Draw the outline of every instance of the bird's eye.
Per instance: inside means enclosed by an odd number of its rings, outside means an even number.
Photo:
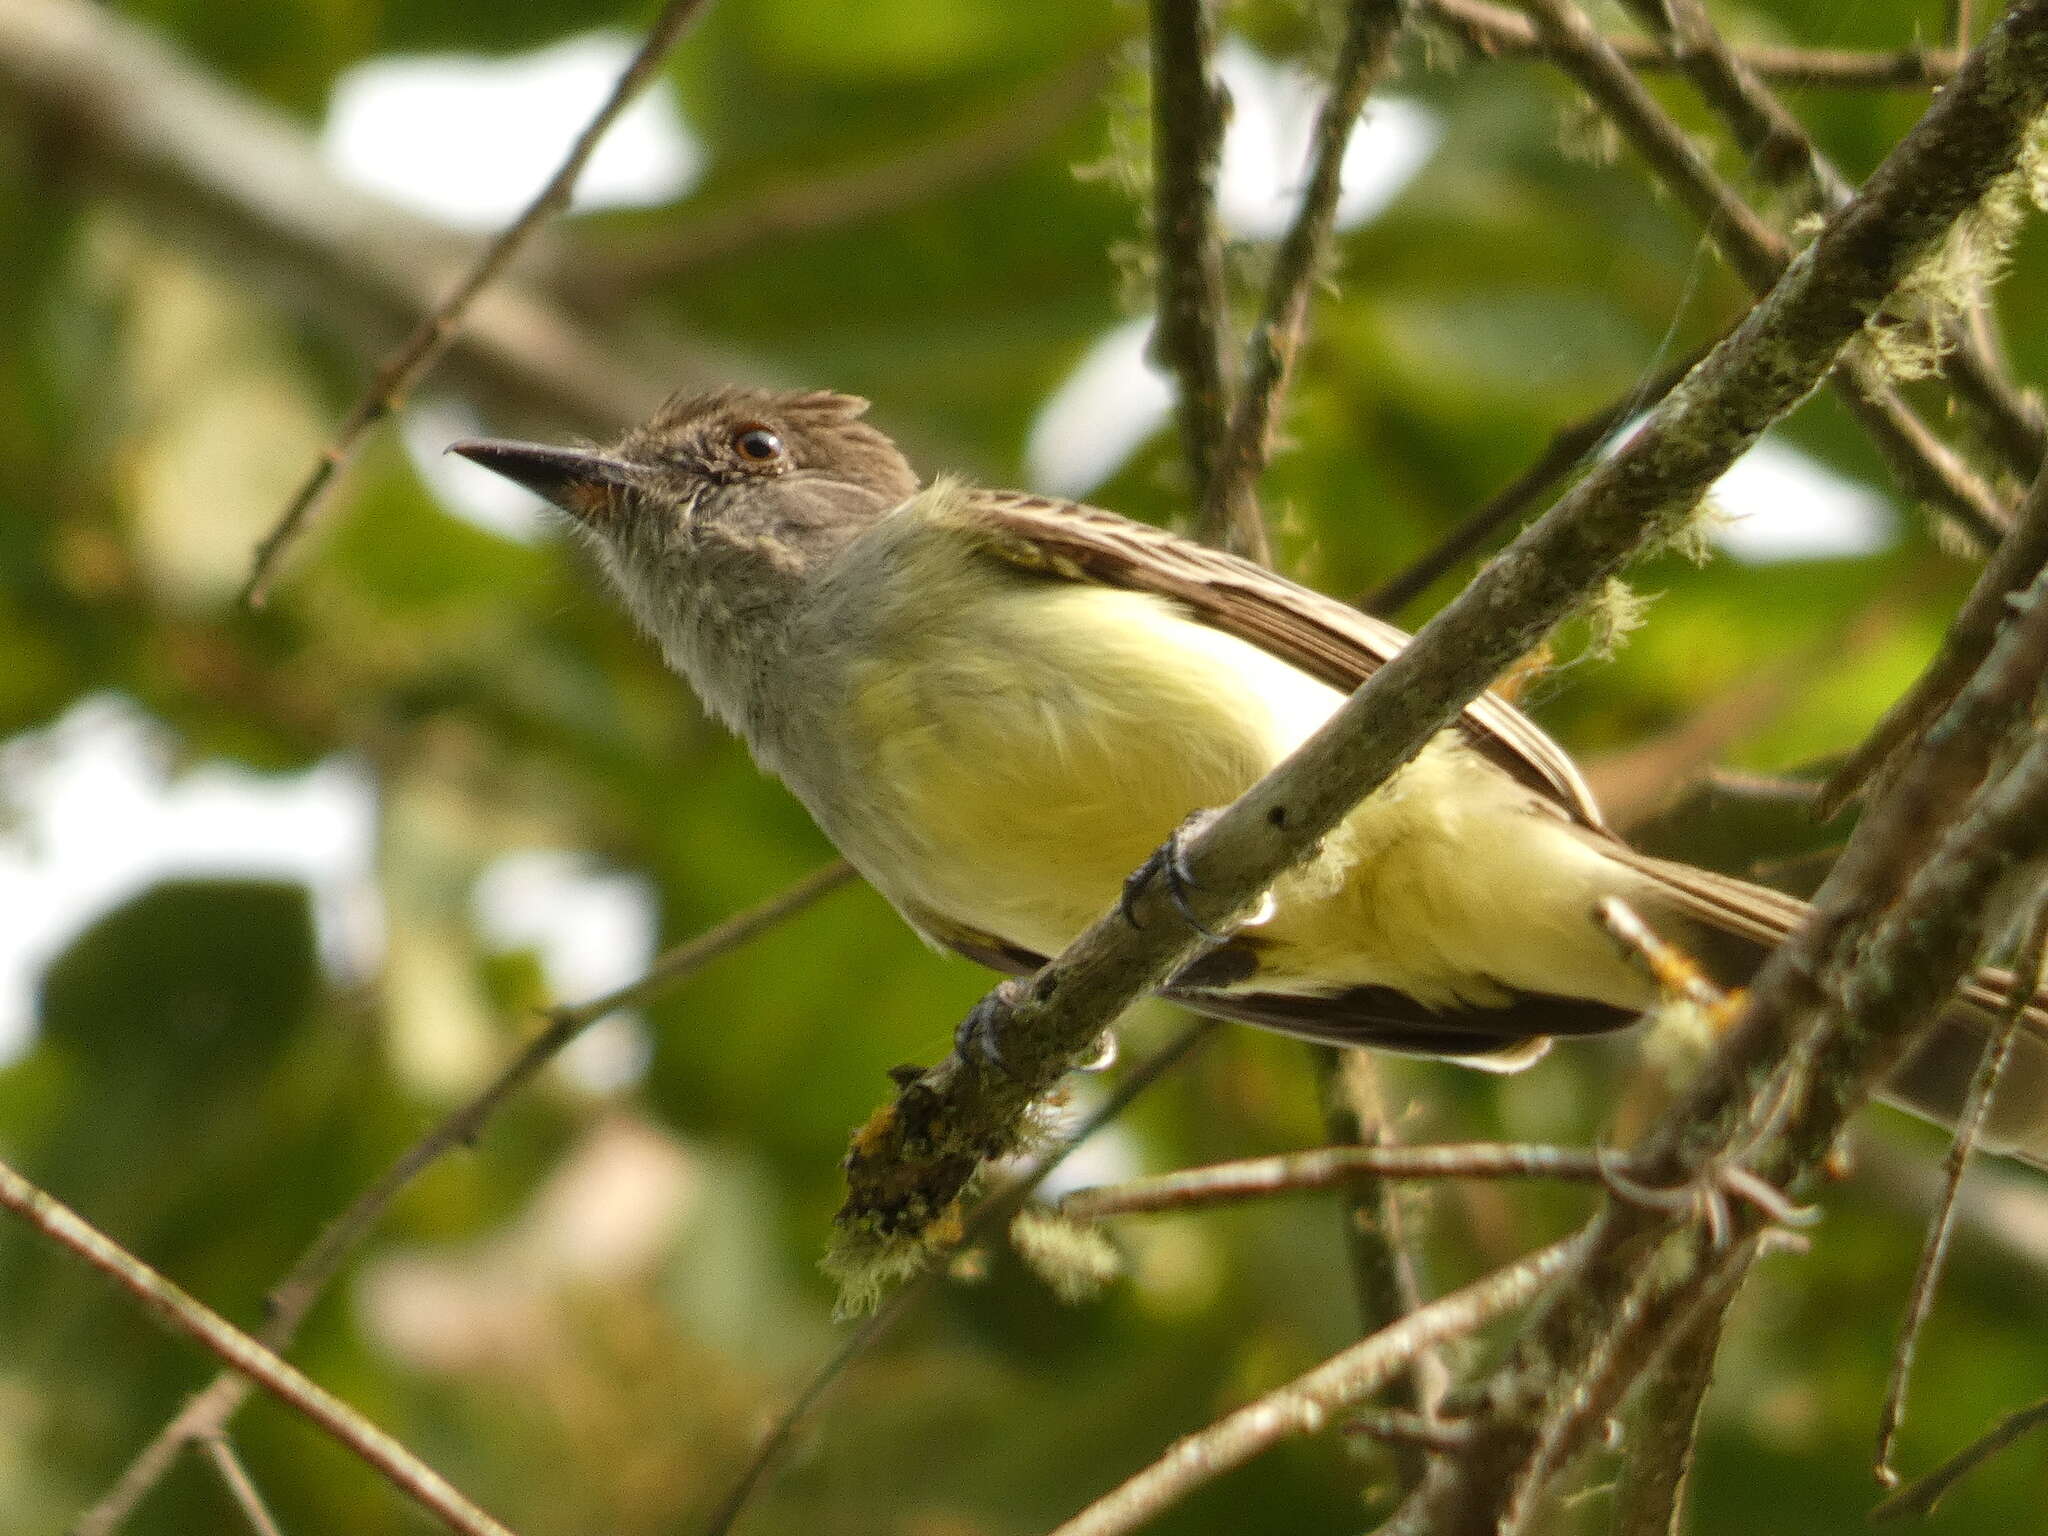
[[[733,447],[742,459],[755,463],[765,463],[780,457],[784,451],[782,440],[774,431],[757,423],[750,423],[736,430],[732,439]]]

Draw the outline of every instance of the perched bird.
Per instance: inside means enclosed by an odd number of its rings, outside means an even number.
[[[533,489],[571,515],[629,609],[701,698],[799,798],[855,867],[928,940],[1010,974],[1033,971],[1117,900],[1123,883],[1191,812],[1227,803],[1291,752],[1408,638],[1401,630],[1238,558],[1096,508],[941,478],[924,485],[890,439],[861,419],[867,403],[838,393],[731,389],[675,400],[606,451],[477,440],[452,450]],[[1596,920],[1596,905],[1615,896],[1735,985],[1804,919],[1804,903],[1761,886],[1635,853],[1612,833],[1565,752],[1513,706],[1489,693],[1347,817],[1311,860],[1277,882],[1257,915],[1174,976],[1167,995],[1198,1010],[1321,1041],[1440,1056],[1507,1071],[1527,1065],[1557,1036],[1620,1029],[1657,1001],[1656,981]],[[1967,984],[1889,1096],[1939,1120],[1954,1117],[2004,992],[2005,978],[1986,971]],[[1985,1143],[2048,1166],[2048,1008],[2029,1010]]]

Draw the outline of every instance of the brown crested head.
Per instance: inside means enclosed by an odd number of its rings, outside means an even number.
[[[887,436],[861,419],[869,407],[866,399],[828,391],[783,391],[729,386],[712,392],[674,396],[646,423],[625,435],[613,453],[641,465],[659,466],[721,484],[737,484],[786,476],[846,482],[871,491],[891,505],[913,495],[920,483],[901,453]]]
[[[786,391],[731,387],[672,397],[653,417],[606,449],[596,450],[488,440],[458,441],[450,449],[527,486],[573,516],[591,534],[663,545],[713,521],[735,529],[755,522],[772,529],[869,519],[915,494],[920,482],[890,438],[862,420],[867,401],[828,391]]]

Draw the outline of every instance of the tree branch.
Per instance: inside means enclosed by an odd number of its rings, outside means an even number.
[[[1759,434],[1814,387],[1899,282],[1994,182],[2010,170],[2048,90],[2048,0],[2021,0],[1849,205],[1828,222],[1741,326],[1656,408],[1643,429],[1510,546],[1403,651],[1372,676],[1314,737],[1189,842],[1197,915],[1210,929],[1226,925],[1494,678],[1640,551],[1680,527],[1707,488]],[[997,1041],[1008,1072],[954,1054],[910,1083],[856,1138],[848,1159],[849,1191],[830,1264],[857,1302],[916,1266],[925,1232],[953,1203],[981,1161],[1012,1146],[1022,1115],[1122,1008],[1187,962],[1198,946],[1156,880],[1133,903],[1134,923],[1108,912],[1031,980],[1000,986],[976,1011],[984,1037]]]
[[[1441,1464],[1396,1522],[1398,1530],[1515,1535],[1532,1490],[1569,1464],[1592,1424],[1612,1410],[1627,1380],[1591,1368],[1611,1337],[1615,1318],[1650,1266],[1670,1286],[1660,1312],[1671,1319],[1717,1284],[1695,1237],[1681,1262],[1655,1256],[1698,1219],[1691,1206],[1716,1187],[1745,1197],[1708,1206],[1734,1243],[1749,1241],[1774,1215],[1760,1191],[1790,1183],[1821,1163],[1846,1120],[1905,1059],[1984,943],[1992,895],[2011,870],[2048,850],[2048,733],[2038,733],[2014,767],[1986,783],[2000,745],[2026,710],[2048,659],[2048,575],[1975,676],[1857,831],[1816,900],[1814,918],[1770,958],[1754,983],[1743,1018],[1632,1157],[1632,1183],[1694,1193],[1693,1197],[1610,1200],[1597,1217],[1583,1263],[1523,1335],[1482,1396],[1494,1411],[1456,1466]],[[2048,52],[2048,0],[2015,5],[1991,48],[2032,62]],[[1577,1421],[1564,1427],[1534,1411],[1567,1381]],[[1653,1316],[1647,1342],[1674,1335]],[[1730,1170],[1747,1168],[1742,1185],[1728,1182]]]
[[[269,533],[257,544],[243,598],[252,607],[263,606],[280,559],[368,431],[392,411],[444,353],[474,300],[506,267],[539,229],[567,206],[582,170],[610,125],[653,76],[707,0],[666,0],[637,52],[539,193],[487,246],[472,267],[381,366]]]
[[[1121,1114],[1131,1103],[1214,1034],[1216,1021],[1197,1018],[1154,1054],[1128,1072],[1111,1095],[1051,1147],[1033,1155],[1030,1165],[1018,1178],[984,1202],[964,1223],[953,1248],[963,1249],[1006,1226],[1050,1174],[1074,1151]],[[895,1292],[886,1303],[868,1316],[804,1385],[779,1416],[704,1529],[703,1536],[726,1536],[766,1475],[786,1449],[798,1429],[853,1360],[863,1354],[922,1298],[940,1270],[930,1267]]]
[[[1482,1142],[1462,1143],[1330,1146],[1302,1152],[1239,1160],[1078,1190],[1061,1199],[1061,1212],[1081,1221],[1113,1216],[1199,1209],[1277,1196],[1322,1191],[1368,1181],[1541,1179],[1598,1183],[1608,1171],[1597,1153],[1579,1148]]]
[[[208,1436],[204,1443],[207,1456],[256,1536],[283,1536],[256,1486],[225,1434]]]
[[[1798,188],[1808,209],[1825,212],[1841,206],[1853,193],[1853,187],[1762,80],[1722,40],[1701,0],[1626,0],[1641,22],[1659,39],[1708,104],[1728,126],[1736,142],[1767,181]],[[2020,394],[1990,354],[1983,333],[1952,311],[1938,318],[1949,381],[1985,427],[1985,437],[2013,474],[2031,479],[2048,449],[2048,439],[2038,405]]]
[[[1741,62],[1759,76],[1785,85],[1862,89],[1924,89],[1941,86],[1953,77],[1962,55],[1959,51],[1912,48],[1883,52],[1752,46],[1737,51]],[[1526,17],[1509,8],[1482,0],[1423,0],[1433,19],[1477,52],[1487,55],[1544,56],[1549,52]],[[1607,41],[1635,69],[1669,71],[1678,67],[1670,54],[1653,40],[1616,34]]]
[[[2010,1414],[1986,1434],[1920,1480],[1901,1489],[1871,1509],[1870,1518],[1873,1522],[1928,1516],[1946,1493],[1974,1468],[2048,1420],[2048,1398]]]
[[[1891,1462],[1897,1436],[1904,1423],[1907,1398],[1919,1336],[1932,1309],[1959,1212],[1959,1198],[1972,1155],[1989,1118],[1999,1080],[2013,1052],[2024,1012],[2042,983],[2044,953],[2048,953],[2048,904],[2037,909],[2013,970],[2013,981],[2001,1024],[1978,1063],[1946,1161],[1942,1193],[1928,1226],[1895,1350],[1877,1430],[1873,1466],[1878,1482],[1891,1488],[1900,1482]]]
[[[122,1286],[173,1333],[181,1334],[217,1355],[230,1369],[264,1389],[380,1472],[397,1488],[464,1536],[512,1536],[507,1528],[488,1515],[400,1443],[119,1246],[9,1166],[0,1161],[0,1204]]]
[[[2043,463],[2020,507],[2012,530],[1982,570],[1958,614],[1945,633],[1937,655],[1864,740],[1832,774],[1820,790],[1813,809],[1816,820],[1827,821],[1865,790],[1907,743],[1919,736],[1928,722],[1946,708],[1989,651],[2007,618],[2011,599],[2028,586],[2048,562],[2048,463]]]
[[[353,1249],[371,1233],[417,1176],[450,1151],[473,1144],[496,1111],[590,1024],[621,1010],[640,1005],[793,916],[854,877],[850,866],[837,860],[770,899],[667,951],[639,980],[598,998],[548,1011],[548,1023],[481,1090],[434,1125],[325,1228],[267,1297],[266,1319],[254,1336],[265,1348],[287,1350],[312,1307]],[[223,1373],[192,1397],[139,1452],[106,1495],[74,1523],[71,1536],[110,1536],[169,1470],[184,1444],[220,1436],[248,1396],[251,1384],[237,1373]]]
[[[1766,292],[1784,271],[1791,256],[1784,241],[1716,174],[1693,142],[1652,97],[1572,0],[1520,0],[1554,58],[1636,149],[1655,176],[1699,220],[1725,260],[1756,293]],[[1942,509],[1987,549],[1995,547],[2010,521],[2002,500],[1925,426],[1868,359],[1851,349],[1836,382],[1847,405],[1916,497]]]
[[[1311,297],[1327,261],[1341,186],[1344,152],[1371,89],[1384,73],[1408,11],[1407,0],[1351,0],[1344,34],[1313,134],[1307,183],[1300,206],[1275,255],[1264,308],[1246,346],[1243,377],[1201,495],[1198,526],[1212,543],[1227,535],[1239,552],[1263,559],[1266,542],[1256,496],[1256,484],[1270,457],[1274,424],[1306,328]]]
[[[1159,1460],[1057,1528],[1051,1536],[1121,1536],[1148,1521],[1187,1493],[1290,1437],[1320,1432],[1335,1416],[1372,1395],[1423,1348],[1468,1335],[1527,1302],[1570,1264],[1581,1242],[1577,1237],[1561,1241],[1423,1307],[1354,1345],[1290,1383],[1175,1443]]]
[[[1176,413],[1196,507],[1207,504],[1231,409],[1223,364],[1226,308],[1221,239],[1214,196],[1228,99],[1213,70],[1214,23],[1209,0],[1153,0],[1150,9],[1154,199],[1153,220],[1157,251],[1157,312],[1152,349],[1178,382]],[[1255,510],[1249,522],[1198,526],[1199,536],[1264,562],[1266,539]]]

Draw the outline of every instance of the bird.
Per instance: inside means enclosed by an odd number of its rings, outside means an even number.
[[[1111,906],[1189,817],[1229,802],[1293,751],[1410,637],[1395,626],[1238,556],[1073,500],[919,476],[858,397],[834,392],[730,387],[678,396],[607,448],[469,438],[450,450],[533,490],[564,512],[626,608],[701,700],[806,807],[844,856],[926,941],[1012,976],[1033,973]],[[1658,981],[1598,918],[1602,902],[1619,901],[1733,987],[1806,920],[1805,903],[1762,885],[1640,853],[1613,832],[1570,756],[1512,703],[1488,691],[1334,828],[1309,860],[1278,880],[1249,919],[1207,945],[1162,990],[1191,1009],[1320,1042],[1437,1057],[1500,1072],[1529,1067],[1556,1039],[1625,1029],[1660,1003]],[[1969,978],[1885,1095],[1906,1109],[1952,1124],[2012,983],[1988,969]],[[1982,1145],[2048,1168],[2048,998],[2028,1006]]]

